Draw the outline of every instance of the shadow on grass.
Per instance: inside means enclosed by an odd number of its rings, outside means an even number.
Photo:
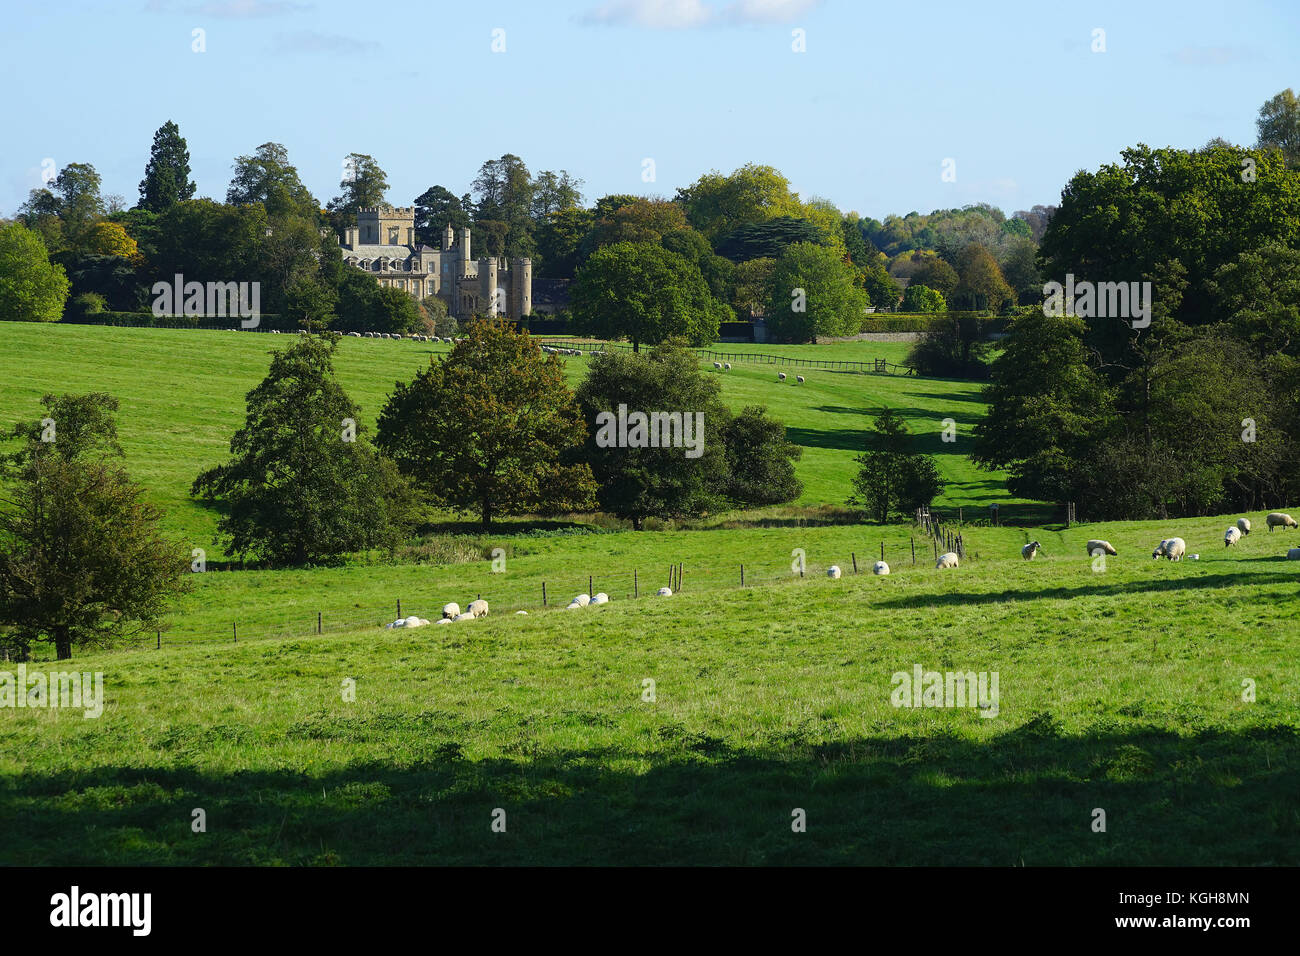
[[[1255,586],[1274,584],[1296,584],[1296,576],[1281,574],[1266,575],[1254,574],[1244,580],[1240,574],[1225,573],[1204,575],[1192,578],[1153,580],[1132,580],[1122,583],[1100,584],[1087,586],[1025,589],[1008,589],[999,591],[931,593],[874,603],[877,608],[915,608],[948,605],[970,605],[1074,598],[1079,597],[1105,597],[1132,594],[1228,587],[1238,587],[1245,583]],[[1268,595],[1257,593],[1251,599],[1258,601],[1267,599]]]
[[[767,736],[744,751],[666,720],[623,747],[540,752],[523,739],[506,758],[466,761],[449,728],[413,715],[342,718],[323,715],[288,729],[287,735],[347,742],[412,724],[421,751],[402,766],[374,762],[320,775],[258,770],[213,776],[190,769],[118,767],[9,779],[0,791],[0,811],[8,822],[0,864],[34,865],[159,864],[508,864],[1201,865],[1300,864],[1300,816],[1293,797],[1300,785],[1300,740],[1294,727],[1268,726],[1237,733],[1204,728],[1180,734],[1145,724],[1171,718],[1134,705],[1081,736],[1064,736],[1048,714],[982,742],[953,735],[865,737],[822,744],[797,732]],[[186,758],[177,728],[172,730],[167,761]],[[206,810],[206,833],[191,832],[194,807]],[[795,807],[807,812],[807,832],[790,829]],[[1092,832],[1095,807],[1106,811],[1106,833]],[[506,833],[490,829],[495,808],[505,810]],[[613,718],[585,714],[587,727]]]

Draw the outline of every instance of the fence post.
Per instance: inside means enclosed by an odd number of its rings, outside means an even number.
[[[402,618],[400,597],[396,602],[397,620]]]
[[[318,619],[317,632],[319,635],[322,631],[322,613],[318,611]]]
[[[915,542],[914,537],[910,537],[911,548],[912,556],[912,564],[915,565],[916,561]]]
[[[547,606],[546,584],[543,580],[542,584],[542,588],[543,606]]]
[[[161,649],[161,632],[160,629],[157,633],[157,649]]]
[[[234,642],[238,643],[237,642],[237,622],[232,622],[232,631],[234,638]]]
[[[881,556],[882,563],[885,559],[885,546],[883,540],[882,540],[880,548]]]
[[[858,570],[855,553],[851,552],[851,555],[853,567],[853,571],[855,575],[858,573]]]
[[[744,584],[744,567],[742,563],[740,566],[740,584],[743,588]]]
[[[678,568],[678,586],[677,591],[681,592],[681,586],[683,566],[680,562]]]
[[[636,569],[634,569],[634,598],[639,597],[639,592],[638,577]]]

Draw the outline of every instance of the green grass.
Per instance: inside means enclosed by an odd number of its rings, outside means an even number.
[[[799,471],[808,488],[803,505],[710,516],[662,531],[604,530],[602,519],[508,522],[489,534],[447,523],[396,563],[285,571],[208,571],[175,609],[162,643],[77,654],[73,667],[104,673],[107,703],[99,720],[68,711],[0,709],[0,816],[7,824],[0,864],[769,863],[804,864],[1300,864],[1300,683],[1296,682],[1300,564],[1283,559],[1300,535],[1260,530],[1225,550],[1221,533],[1237,516],[1024,529],[971,522],[962,529],[969,557],[958,570],[935,571],[932,544],[905,526],[856,525],[840,506],[869,411],[884,402],[903,410],[952,482],[946,502],[973,510],[1005,498],[1001,475],[976,472],[963,455],[981,405],[970,383],[810,371],[805,385],[777,384],[774,368],[739,364],[720,376],[728,404],[766,403],[807,450]],[[130,468],[168,513],[168,529],[203,547],[213,537],[214,515],[187,499],[194,472],[221,459],[251,389],[284,336],[0,324],[0,393],[6,422],[36,416],[41,392],[107,390],[122,399],[120,426]],[[371,423],[396,378],[408,379],[438,346],[351,339],[342,343],[337,372]],[[986,720],[970,709],[893,708],[891,674],[924,669],[999,673],[999,715]],[[434,619],[443,603],[481,596],[493,606],[487,620],[400,632],[380,628],[397,610]],[[800,348],[799,355],[883,357],[878,342]],[[1156,542],[1177,533],[1201,560],[1151,561]],[[1120,551],[1099,570],[1083,551],[1088,537],[1108,538]],[[589,586],[612,604],[573,613],[556,607]],[[670,599],[650,596],[680,561],[685,589]],[[959,443],[938,441],[943,417],[959,422]],[[892,575],[866,574],[883,544]],[[1045,554],[1025,563],[1018,548],[1034,536]],[[807,811],[807,833],[790,832],[793,808]],[[207,833],[190,831],[193,808],[207,811]],[[791,573],[792,550],[806,552],[806,577]],[[491,812],[507,811],[507,833],[490,832]],[[1106,809],[1107,833],[1092,833],[1093,808]],[[499,574],[486,558],[498,546],[507,556]],[[656,701],[642,701],[643,680],[655,681]],[[566,363],[576,385],[587,359]],[[343,700],[344,681],[356,681],[356,701]]]
[[[249,333],[0,323],[0,426],[40,417],[40,396],[46,392],[106,391],[120,399],[119,430],[129,469],[166,513],[165,528],[217,560],[225,556],[215,540],[217,514],[189,497],[189,486],[200,470],[227,459],[229,438],[243,422],[245,394],[267,374],[270,350],[287,346],[288,337]],[[806,488],[799,504],[844,504],[873,413],[884,403],[900,411],[916,431],[922,446],[938,456],[941,471],[950,482],[936,506],[981,509],[996,501],[1032,514],[1036,507],[1007,495],[1002,473],[978,471],[967,458],[971,428],[983,411],[976,386],[967,382],[801,369],[807,383],[798,386],[791,367],[787,382],[778,382],[774,367],[735,363],[723,379],[723,399],[736,411],[746,404],[762,404],[787,425],[789,438],[806,449],[797,471]],[[361,408],[364,424],[371,429],[396,380],[410,380],[432,355],[450,347],[414,342],[344,338],[335,367],[340,381]],[[772,351],[803,349],[797,354],[866,360],[881,353],[882,344],[858,342],[815,346],[771,346]],[[575,387],[585,374],[588,357],[566,359],[568,380]],[[945,417],[957,422],[957,440],[947,444],[940,439]]]
[[[977,533],[982,558],[951,572],[894,560],[894,574],[829,580],[820,574],[762,587],[693,589],[688,565],[685,592],[577,612],[555,610],[403,632],[365,630],[323,636],[147,649],[79,658],[78,669],[104,671],[108,704],[97,721],[66,711],[7,711],[0,722],[0,811],[8,822],[2,863],[407,863],[1234,864],[1299,864],[1300,686],[1295,681],[1297,565],[1279,560],[1280,536],[1252,535],[1240,553],[1202,546],[1223,520],[1179,524],[1203,559],[1176,564],[1149,559],[1150,541],[1168,526],[1114,526],[1040,535],[1050,556],[1028,564],[1010,552],[1022,538],[1009,528]],[[999,714],[984,720],[971,710],[891,707],[892,673],[923,668],[999,673]],[[1084,536],[1108,535],[1121,552],[1099,573],[1081,550]],[[823,564],[842,529],[797,529]],[[766,540],[767,532],[702,532],[779,550],[795,539]],[[194,807],[207,811],[207,834],[188,829]],[[808,833],[789,830],[795,807],[808,811]],[[490,814],[506,809],[507,834],[490,833]],[[1089,829],[1096,807],[1107,810],[1107,833]],[[655,703],[641,700],[646,678],[655,681]],[[1256,702],[1241,699],[1246,679],[1256,682]],[[356,680],[356,702],[343,701],[342,687]],[[217,592],[238,575],[211,575]]]

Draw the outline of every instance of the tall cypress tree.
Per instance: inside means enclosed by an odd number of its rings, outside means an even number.
[[[185,139],[180,135],[178,126],[169,120],[155,133],[149,162],[146,167],[145,178],[139,183],[140,207],[153,212],[161,212],[177,202],[192,198],[197,186],[190,179],[189,153]]]

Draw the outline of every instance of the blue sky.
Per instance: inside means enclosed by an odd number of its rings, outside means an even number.
[[[432,183],[464,193],[482,161],[513,151],[534,171],[563,168],[584,180],[587,200],[615,191],[670,196],[703,173],[756,162],[777,166],[800,192],[873,217],[987,201],[1010,211],[1055,201],[1072,172],[1114,160],[1127,145],[1195,147],[1216,135],[1249,145],[1259,105],[1285,87],[1300,88],[1300,4],[1289,2],[857,2],[841,0],[578,0],[563,2],[372,3],[299,0],[136,0],[81,2],[6,3],[0,16],[0,67],[5,83],[5,146],[0,164],[0,215],[11,215],[41,179],[42,163],[92,162],[104,178],[104,190],[135,203],[153,132],[170,118],[187,138],[199,194],[223,199],[234,159],[270,139],[285,144],[308,186],[323,203],[336,194],[344,156],[351,151],[373,154],[388,173],[393,205],[408,205]],[[644,159],[654,159],[656,181],[642,182]],[[942,181],[943,160],[955,160],[955,182]],[[194,52],[193,30],[203,29],[206,52]],[[1104,30],[1105,52],[1092,52],[1095,29]],[[806,52],[794,52],[795,30],[802,30]]]

